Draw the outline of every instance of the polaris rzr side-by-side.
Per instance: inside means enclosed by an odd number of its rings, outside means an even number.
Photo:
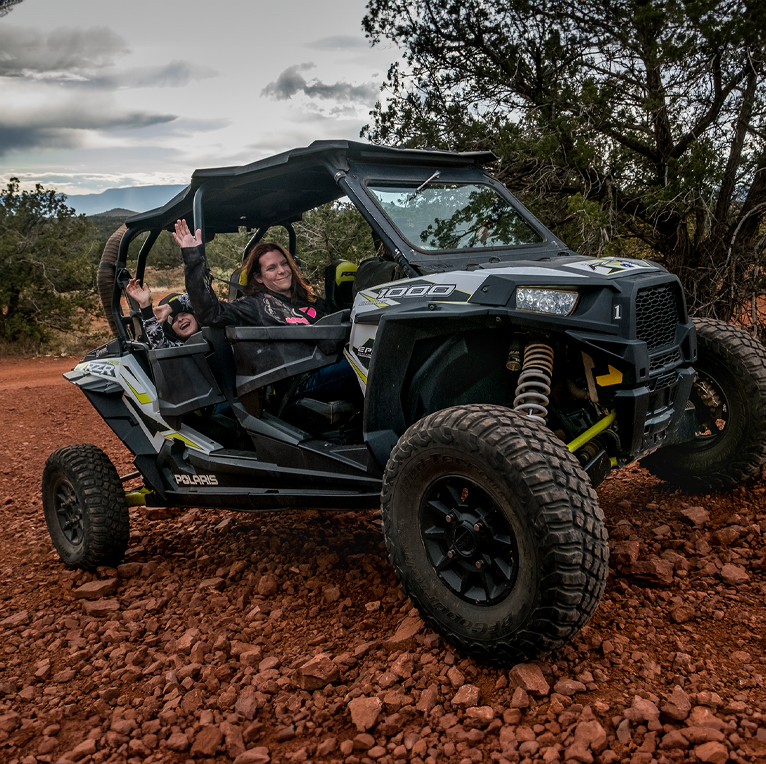
[[[483,169],[494,154],[408,150],[323,140],[246,166],[195,171],[188,187],[163,207],[132,217],[107,243],[99,270],[99,290],[114,336],[66,374],[132,453],[144,487],[127,492],[107,456],[93,445],[66,446],[49,457],[43,477],[44,511],[53,543],[66,565],[87,568],[119,561],[127,546],[130,505],[281,511],[297,507],[336,509],[382,507],[385,540],[397,577],[427,624],[464,652],[488,661],[513,662],[555,650],[573,637],[594,613],[607,582],[609,546],[594,487],[613,469],[638,460],[655,474],[682,486],[709,489],[727,487],[759,472],[766,458],[766,353],[746,332],[718,321],[689,319],[680,282],[659,265],[643,260],[587,258],[573,253]],[[216,235],[250,229],[246,255],[272,226],[284,226],[295,255],[295,224],[307,210],[346,197],[353,203],[404,278],[351,291],[355,265],[335,262],[327,272],[327,298],[338,310],[309,326],[204,328],[179,347],[149,349],[137,310],[122,314],[128,247],[138,235],[148,233],[134,270],[141,280],[156,238],[182,218],[209,243]],[[364,401],[322,401],[294,396],[296,378],[344,359],[354,368]]]

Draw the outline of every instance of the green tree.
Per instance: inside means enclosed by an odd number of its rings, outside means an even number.
[[[302,220],[293,223],[296,235],[297,255],[303,272],[309,282],[323,288],[324,270],[334,260],[342,259],[358,263],[363,259],[374,255],[374,247],[370,227],[354,206],[349,202],[340,200],[322,205],[305,213]],[[206,246],[206,256],[215,275],[226,279],[241,264],[243,251],[252,234],[243,230],[238,233],[219,235]],[[286,229],[280,226],[273,226],[266,233],[262,240],[275,242],[288,248],[288,234]]]
[[[0,0],[0,17],[7,15],[9,13],[13,6],[19,4],[23,0]]]
[[[11,342],[21,339],[43,341],[51,337],[51,330],[69,331],[84,328],[94,308],[93,284],[98,257],[89,251],[87,241],[92,225],[66,205],[64,196],[37,183],[33,191],[20,191],[19,179],[12,177],[5,190],[0,193],[0,340]]]
[[[748,295],[755,301],[762,286],[766,205],[766,146],[764,61],[766,5],[756,0],[398,0],[369,0],[363,26],[374,45],[389,39],[404,49],[404,60],[390,68],[385,87],[386,100],[378,103],[363,133],[374,142],[458,150],[491,149],[498,153],[497,176],[573,247],[586,254],[651,255],[681,277],[694,312],[731,319]]]

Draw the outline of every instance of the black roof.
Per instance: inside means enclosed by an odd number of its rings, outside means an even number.
[[[171,230],[176,220],[184,217],[191,225],[193,221],[193,202],[197,189],[204,184],[203,205],[206,239],[216,233],[235,232],[241,225],[250,229],[297,220],[306,211],[346,195],[335,181],[336,172],[349,170],[349,161],[381,165],[457,167],[482,165],[495,160],[496,156],[490,151],[460,153],[432,150],[418,150],[386,147],[351,141],[314,141],[309,147],[297,148],[242,166],[202,169],[195,170],[188,186],[164,206],[127,218],[128,227],[140,230]]]

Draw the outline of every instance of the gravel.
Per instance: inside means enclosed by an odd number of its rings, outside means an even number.
[[[402,593],[387,560],[378,512],[238,514],[207,510],[131,510],[131,542],[123,564],[89,573],[68,570],[53,552],[42,516],[39,481],[46,456],[58,446],[91,441],[105,449],[122,475],[132,470],[130,456],[78,392],[59,378],[77,359],[4,359],[0,382],[5,437],[0,454],[0,760],[8,764],[202,762],[249,764],[276,762],[412,763],[559,762],[646,764],[672,762],[757,762],[766,760],[765,630],[766,482],[763,478],[725,493],[695,496],[676,492],[635,465],[611,476],[598,490],[610,533],[612,571],[604,598],[594,618],[573,643],[549,657],[518,666],[492,667],[464,657],[426,628]]]

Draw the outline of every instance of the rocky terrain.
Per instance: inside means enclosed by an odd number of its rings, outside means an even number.
[[[324,514],[312,511],[257,515],[205,511],[131,510],[131,543],[123,564],[89,573],[68,570],[53,551],[41,512],[40,479],[47,454],[61,445],[89,441],[105,449],[122,475],[133,470],[129,455],[77,390],[60,378],[78,359],[0,360],[0,406],[3,421],[0,465],[0,763],[204,762],[251,764],[267,762],[424,763],[515,762],[649,763],[766,761],[766,603],[766,478],[726,493],[698,496],[676,492],[635,465],[611,476],[598,490],[612,541],[612,575],[597,615],[574,643],[549,658],[499,669],[463,657],[423,625],[401,592],[387,560],[377,511]]]

